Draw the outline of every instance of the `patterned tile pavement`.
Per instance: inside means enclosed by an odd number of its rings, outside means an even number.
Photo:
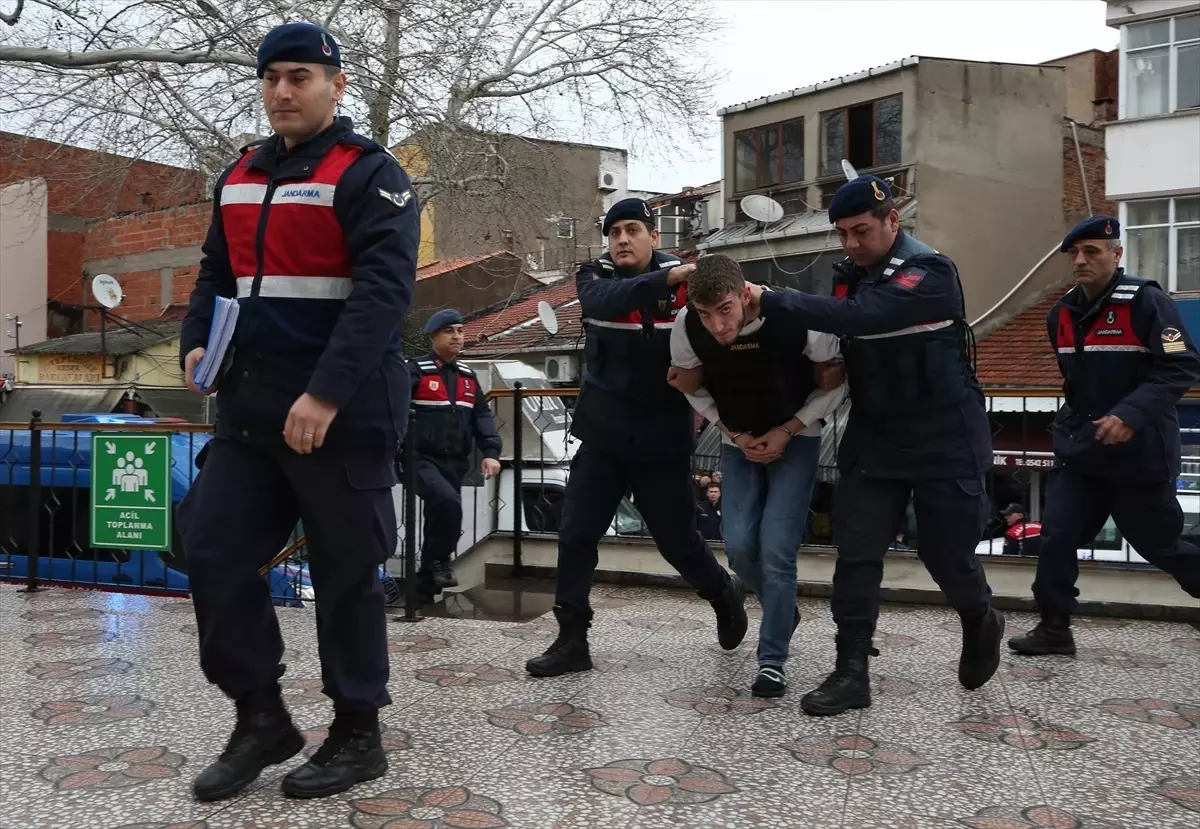
[[[0,584],[0,828],[5,829],[598,829],[835,829],[1195,829],[1200,826],[1200,631],[1183,624],[1080,620],[1078,659],[1006,657],[996,681],[971,694],[955,683],[958,622],[943,608],[890,606],[881,612],[873,708],[818,720],[801,714],[798,700],[832,665],[832,627],[826,602],[805,599],[788,669],[793,689],[780,701],[761,701],[749,696],[757,620],[744,646],[729,654],[715,646],[710,608],[688,592],[599,585],[592,640],[598,671],[554,680],[528,679],[521,666],[555,634],[548,616],[521,623],[440,618],[390,626],[393,706],[383,712],[390,773],[338,797],[309,802],[284,799],[277,786],[291,764],[269,770],[251,790],[230,802],[200,805],[190,797],[190,779],[220,750],[232,724],[231,705],[200,677],[189,601],[52,589],[30,596]],[[332,707],[322,693],[311,609],[279,610],[288,652],[284,694],[311,751],[326,733]],[[1009,614],[1010,634],[1032,627],[1032,615]]]

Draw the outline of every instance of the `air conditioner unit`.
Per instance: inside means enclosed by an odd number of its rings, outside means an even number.
[[[571,382],[578,379],[578,358],[568,355],[547,356],[544,370],[548,379],[553,382]]]
[[[601,169],[598,176],[598,189],[604,191],[614,191],[619,189],[619,182],[620,178],[618,173]]]

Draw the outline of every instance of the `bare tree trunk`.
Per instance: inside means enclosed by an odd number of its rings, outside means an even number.
[[[399,70],[400,10],[398,4],[392,2],[386,12],[386,25],[383,56],[384,66],[369,106],[369,121],[372,139],[384,146],[388,145],[393,102],[395,95],[395,86],[398,80]]]

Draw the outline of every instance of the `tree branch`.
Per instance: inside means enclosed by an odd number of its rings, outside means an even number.
[[[75,53],[44,48],[12,46],[0,46],[0,62],[28,63],[63,68],[95,67],[130,62],[142,62],[184,65],[222,63],[256,68],[256,60],[248,55],[220,50],[204,51],[183,51],[127,48]]]
[[[10,26],[16,26],[20,19],[24,5],[24,0],[17,0],[15,10],[10,14],[6,14],[0,11],[0,21],[2,21]]]

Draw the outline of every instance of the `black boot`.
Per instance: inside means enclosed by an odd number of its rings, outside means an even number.
[[[1008,642],[1008,647],[1020,655],[1065,655],[1074,656],[1076,652],[1069,616],[1044,614],[1039,624],[1031,631],[1023,635],[1011,638]]]
[[[748,617],[744,606],[745,600],[745,589],[742,581],[736,573],[730,573],[725,587],[715,596],[700,595],[709,601],[716,614],[719,645],[725,650],[734,650],[742,643],[748,628]]]
[[[349,711],[335,709],[335,717],[326,740],[307,763],[286,775],[280,786],[286,795],[299,798],[314,798],[325,797],[346,791],[356,784],[383,776],[388,771],[388,762],[382,746],[377,710]]]
[[[432,565],[432,576],[434,585],[440,590],[446,588],[457,587],[459,583],[450,564],[445,561],[435,561]]]
[[[802,697],[801,708],[810,715],[828,716],[839,714],[849,709],[868,708],[871,704],[868,662],[868,656],[878,656],[878,651],[873,648],[869,638],[852,638],[839,635],[837,641],[837,657],[834,672],[817,688]]]
[[[1005,628],[1005,617],[992,607],[987,612],[981,616],[973,618],[961,617],[963,634],[963,639],[958,672],[958,677],[961,685],[968,690],[974,690],[980,688],[992,678],[1000,664],[1000,648]]]
[[[254,782],[262,771],[268,766],[285,762],[303,749],[305,742],[303,735],[296,729],[282,701],[277,683],[273,688],[250,695],[237,701],[237,720],[234,730],[218,760],[207,767],[193,780],[193,791],[196,798],[202,801],[216,801],[233,796]]]
[[[538,677],[553,677],[568,673],[588,671],[593,669],[587,638],[587,633],[592,616],[590,612],[585,613],[557,605],[553,610],[559,625],[560,631],[558,637],[543,654],[527,661],[526,670],[530,675]]]

